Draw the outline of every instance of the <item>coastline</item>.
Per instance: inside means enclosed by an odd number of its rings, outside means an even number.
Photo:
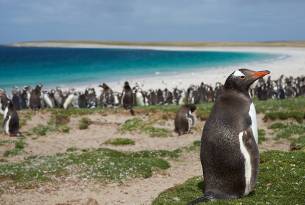
[[[222,67],[212,67],[208,69],[196,69],[196,71],[177,72],[176,74],[162,73],[156,74],[152,76],[136,77],[131,78],[120,81],[112,81],[106,82],[114,91],[121,91],[124,81],[127,80],[133,85],[137,82],[144,85],[143,89],[167,88],[171,89],[175,87],[186,89],[189,85],[193,84],[197,85],[203,82],[214,86],[217,81],[223,83],[226,78],[232,71],[242,67],[256,70],[261,69],[265,70],[266,69],[270,70],[272,79],[275,79],[283,75],[296,77],[297,76],[305,75],[305,48],[301,47],[246,47],[244,46],[240,47],[236,46],[232,47],[220,47],[216,46],[210,47],[168,46],[140,46],[136,45],[132,46],[120,45],[91,44],[81,43],[60,43],[40,42],[38,43],[29,43],[17,44],[13,45],[16,46],[43,47],[75,48],[107,48],[114,49],[112,48],[127,49],[142,49],[176,51],[219,51],[242,52],[251,52],[275,54],[279,54],[285,58],[273,59],[267,61],[246,63]],[[97,82],[93,82],[82,85],[68,85],[62,88],[67,89],[73,87],[79,90],[83,90],[87,87],[99,88]]]

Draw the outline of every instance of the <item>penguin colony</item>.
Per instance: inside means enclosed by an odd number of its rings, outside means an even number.
[[[192,205],[202,202],[219,199],[235,199],[249,194],[255,187],[258,170],[259,161],[258,140],[256,120],[256,111],[249,92],[250,86],[257,80],[270,73],[269,71],[253,71],[246,69],[240,69],[233,72],[226,80],[223,90],[215,102],[209,117],[205,124],[202,135],[200,157],[203,171],[204,181],[204,195],[189,203]]]
[[[122,92],[113,91],[108,85],[104,83],[98,86],[101,88],[101,93],[99,96],[94,88],[88,88],[84,91],[78,91],[74,89],[66,90],[65,91],[58,87],[55,89],[48,90],[44,89],[42,85],[38,85],[33,88],[26,86],[21,89],[15,87],[12,90],[12,94],[10,98],[12,101],[16,110],[18,110],[30,108],[34,110],[44,108],[61,108],[68,109],[69,107],[80,108],[112,107],[122,106],[125,108],[130,108],[130,106],[163,105],[174,104],[178,105],[189,104],[198,104],[206,102],[215,102],[224,87],[221,83],[217,82],[214,88],[212,86],[202,83],[199,85],[192,85],[185,90],[176,88],[170,90],[166,88],[153,90],[151,89],[144,91],[138,83],[133,87],[126,81]],[[251,96],[256,97],[260,100],[275,99],[282,99],[301,96],[305,96],[305,76],[295,77],[285,77],[282,75],[279,79],[273,80],[269,77],[266,81],[263,78],[259,79],[257,85],[249,90]],[[0,90],[1,96],[8,98],[4,90]]]

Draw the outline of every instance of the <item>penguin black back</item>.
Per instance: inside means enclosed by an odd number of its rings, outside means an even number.
[[[134,115],[134,111],[133,111],[132,107],[134,103],[133,97],[133,93],[131,88],[128,82],[125,82],[124,85],[122,95],[122,100],[123,106],[125,109],[129,109],[132,115]]]
[[[232,199],[241,197],[248,194],[254,189],[258,170],[259,158],[258,148],[255,139],[253,128],[255,122],[250,114],[252,102],[248,92],[250,86],[253,82],[269,73],[269,71],[263,71],[257,72],[246,69],[239,69],[231,74],[227,79],[225,83],[224,88],[214,104],[209,117],[205,124],[202,135],[200,156],[203,170],[204,180],[204,196],[189,203],[194,204],[204,201],[214,199]]]

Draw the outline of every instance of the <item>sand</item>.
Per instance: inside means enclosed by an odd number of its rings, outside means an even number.
[[[199,84],[203,82],[214,86],[216,82],[224,83],[227,76],[235,70],[239,68],[248,68],[254,70],[270,70],[272,79],[276,79],[281,75],[297,77],[295,76],[305,75],[305,47],[233,47],[195,47],[151,46],[122,46],[97,44],[75,43],[67,43],[37,42],[39,43],[17,44],[15,46],[25,45],[35,47],[58,47],[81,48],[110,48],[133,49],[171,50],[174,51],[180,50],[187,51],[219,51],[242,52],[253,52],[273,54],[280,54],[279,58],[262,61],[238,64],[222,67],[200,68],[195,71],[187,71],[168,74],[160,72],[156,72],[154,76],[137,77],[121,80],[123,81],[109,81],[105,83],[108,83],[114,91],[122,91],[122,86],[125,80],[129,81],[133,85],[138,82],[146,90],[150,89],[165,88],[171,89],[177,87],[181,89],[185,89],[192,84]],[[93,87],[99,90],[97,81],[92,83],[80,85],[74,85],[73,87],[79,90],[83,90],[87,87]],[[70,88],[72,86],[68,86],[63,88],[66,89]]]

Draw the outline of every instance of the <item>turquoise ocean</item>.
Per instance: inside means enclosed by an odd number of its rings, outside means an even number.
[[[0,88],[5,89],[10,89],[14,86],[34,85],[38,83],[41,83],[48,87],[82,85],[105,82],[118,81],[130,79],[143,76],[168,75],[175,73],[192,71],[229,66],[235,66],[246,63],[271,60],[278,57],[277,55],[251,52],[229,52],[207,51],[173,51],[140,49],[121,49],[99,48],[40,48],[0,46]]]

